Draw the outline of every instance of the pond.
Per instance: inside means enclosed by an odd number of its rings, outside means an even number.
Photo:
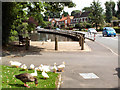
[[[58,41],[74,41],[70,38],[59,35],[52,34],[40,33],[33,33],[35,34],[31,34],[30,37],[32,41],[46,41],[50,40],[51,41],[55,41],[55,35],[58,39]]]

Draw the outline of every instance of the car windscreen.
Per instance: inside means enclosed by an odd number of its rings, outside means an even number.
[[[110,29],[107,29],[107,31],[116,31],[112,28],[108,28]]]

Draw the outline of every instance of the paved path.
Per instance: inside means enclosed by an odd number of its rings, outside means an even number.
[[[32,56],[32,54],[27,54],[22,57],[13,57],[15,58],[8,57],[3,57],[2,60],[2,64],[7,65],[9,65],[8,61],[13,60],[19,61],[28,65],[28,67],[31,63],[34,64],[36,65],[34,66],[39,66],[40,64],[44,64],[53,65],[54,62],[56,62],[58,66],[60,64],[64,61],[66,62],[65,72],[62,73],[62,78],[63,84],[62,82],[61,88],[116,88],[118,85],[118,79],[117,75],[113,75],[117,73],[115,70],[118,66],[118,57],[109,50],[104,47],[100,45],[95,42],[88,41],[86,42],[91,49],[93,51],[89,52],[77,52],[79,51],[71,52],[73,51],[67,52],[41,52],[36,54],[35,52]],[[96,74],[99,78],[95,79],[84,79],[81,75],[80,77],[79,73],[92,73]]]

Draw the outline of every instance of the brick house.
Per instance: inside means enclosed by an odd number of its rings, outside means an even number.
[[[57,18],[49,18],[48,16],[48,21],[51,22],[52,27],[53,26],[56,24],[57,27],[57,22],[61,19]]]
[[[74,25],[74,27],[76,23],[84,22],[88,22],[89,20],[88,16],[90,12],[82,12],[84,13],[80,12],[81,13],[78,13],[74,16],[76,17],[67,15],[67,17],[63,17],[65,16],[63,14],[61,19],[57,18],[49,18],[48,16],[48,21],[50,21],[52,26],[54,26],[55,23],[57,27],[58,26],[60,28],[62,24],[65,24],[64,28],[65,26],[65,28],[69,26],[70,25]]]
[[[64,23],[66,25],[63,27],[66,27],[64,28],[69,27],[67,26],[71,24],[71,20],[75,17],[73,16],[66,15],[68,16],[66,17],[65,18],[63,14],[62,17],[58,22],[58,24],[59,26]]]

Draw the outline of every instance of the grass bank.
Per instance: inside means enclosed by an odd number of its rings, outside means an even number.
[[[0,78],[2,78],[2,88],[23,88],[23,89],[28,87],[24,87],[24,83],[21,81],[15,78],[14,75],[17,75],[23,73],[33,73],[34,71],[35,70],[22,71],[21,68],[15,68],[8,66],[1,65],[3,66],[1,66],[2,68],[2,75],[0,75]],[[56,83],[55,83],[58,78],[58,75],[60,74],[51,72],[46,73],[49,75],[49,78],[45,80],[46,79],[43,79],[41,72],[38,72],[38,77],[37,75],[38,82],[38,86],[36,87],[34,83],[35,82],[27,82],[27,83],[30,87],[31,88],[56,88]]]

